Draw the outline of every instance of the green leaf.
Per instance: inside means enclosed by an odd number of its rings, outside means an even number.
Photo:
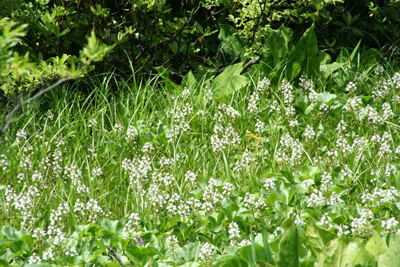
[[[353,256],[351,251],[350,240],[343,235],[332,241],[329,246],[325,247],[319,255],[318,260],[318,266],[322,266],[341,267],[349,266],[352,260]]]
[[[262,246],[258,244],[251,244],[253,245],[248,245],[243,247],[238,251],[238,255],[249,263],[253,262],[252,261],[252,246],[254,245],[255,252],[256,262],[266,262],[266,258],[264,252],[264,250]]]
[[[140,246],[133,245],[129,245],[125,250],[125,252],[129,259],[130,259],[133,257],[137,259],[142,261],[145,257],[149,256],[153,256],[156,255],[156,252],[148,248]]]
[[[3,267],[8,267],[9,265],[9,264],[5,259],[1,259],[0,257],[0,266]]]
[[[14,239],[16,231],[17,231],[16,229],[10,226],[5,225],[5,227],[4,225],[1,231],[1,233],[9,239]]]
[[[317,39],[313,27],[310,27],[303,35],[300,39],[298,43],[292,48],[289,54],[289,61],[286,68],[286,73],[289,80],[290,81],[294,80],[302,71],[307,71],[308,76],[317,74],[319,71],[318,48]]]
[[[239,36],[235,34],[237,32],[236,28],[228,24],[219,24],[220,30],[220,32],[217,39],[221,40],[221,48],[223,52],[233,58],[237,56],[241,51],[242,49],[242,45]]]
[[[234,255],[236,256],[233,257],[227,262],[222,266],[226,267],[248,267],[249,265],[246,261],[242,259],[238,256]]]
[[[182,81],[181,86],[184,87],[191,88],[196,86],[197,82],[194,75],[193,74],[191,70],[190,72],[186,74]]]
[[[334,234],[316,225],[315,224],[312,218],[308,219],[307,224],[305,228],[304,236],[306,237],[305,243],[304,243],[306,247],[310,249],[316,258],[320,254],[324,247],[326,247],[328,243],[336,237]]]
[[[196,262],[188,262],[180,266],[183,267],[194,267],[203,266]]]
[[[289,266],[294,267],[299,266],[298,239],[298,231],[296,226],[292,225],[282,238],[279,243],[279,249],[278,256],[277,267],[285,267]]]
[[[377,257],[387,252],[388,248],[388,246],[387,245],[378,232],[374,231],[373,235],[367,243],[365,247],[366,250],[370,252],[373,256]]]
[[[376,259],[373,254],[372,254],[362,246],[361,246],[359,250],[358,250],[351,263],[354,267],[355,266],[358,264],[360,264],[361,265],[366,263],[371,265],[375,265],[376,263]]]
[[[242,70],[242,63],[237,63],[226,68],[221,74],[217,76],[211,84],[211,88],[213,88],[213,95],[214,99],[221,100],[228,97],[235,92],[246,85],[249,81],[247,77],[240,75],[240,71]]]
[[[392,243],[386,253],[378,257],[378,266],[381,267],[387,267],[398,266],[400,262],[400,238],[397,238],[394,243]]]
[[[316,98],[317,101],[320,102],[327,103],[331,101],[331,100],[336,98],[337,96],[336,94],[332,94],[324,92],[325,93],[319,93]]]
[[[122,230],[124,226],[120,221],[116,220],[103,219],[100,223],[100,225],[101,229],[116,233]]]
[[[98,40],[97,39],[94,31],[92,31],[90,37],[87,37],[88,42],[86,46],[80,51],[80,55],[81,61],[85,64],[90,64],[92,60],[94,62],[101,61],[107,53],[108,53],[114,48],[115,44],[111,46],[108,46],[102,43]]]
[[[320,173],[320,169],[318,167],[314,167],[309,165],[304,165],[300,170],[300,175],[303,176],[307,177],[311,177],[318,173]]]
[[[335,63],[322,65],[320,67],[320,72],[323,78],[326,79],[335,71],[345,65],[345,63],[343,63],[333,62]]]
[[[279,29],[275,30],[270,30],[270,34],[266,41],[269,47],[273,60],[274,68],[278,68],[284,64],[287,60],[289,53],[288,44],[291,38],[292,34],[292,30],[290,28],[286,28],[283,24]]]
[[[181,248],[175,250],[176,253],[178,257],[184,259],[186,263],[187,262],[194,261],[196,260],[198,256],[200,251],[200,247],[198,243],[191,243],[186,245]]]

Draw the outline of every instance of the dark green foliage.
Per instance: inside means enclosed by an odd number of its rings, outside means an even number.
[[[250,1],[244,4],[239,1],[216,0],[166,1],[162,0],[148,1],[121,0],[113,1],[98,0],[66,1],[57,0],[27,1],[0,0],[0,13],[2,17],[8,17],[19,23],[28,24],[27,35],[15,50],[22,54],[29,51],[30,59],[38,63],[56,56],[68,55],[79,56],[79,52],[86,42],[86,38],[93,29],[98,39],[114,48],[97,67],[98,72],[108,71],[115,67],[125,75],[132,75],[131,66],[134,71],[141,70],[145,77],[152,77],[156,67],[168,68],[171,81],[180,83],[184,75],[190,71],[197,73],[211,72],[215,74],[221,73],[225,67],[242,61],[246,58],[264,57],[267,50],[277,51],[274,47],[283,45],[281,38],[270,29],[276,29],[285,24],[291,31],[294,44],[307,32],[313,35],[310,26],[314,25],[315,34],[311,45],[310,41],[300,40],[298,49],[307,52],[301,55],[295,51],[295,57],[287,58],[287,54],[292,50],[290,46],[273,57],[275,67],[278,59],[285,58],[290,61],[286,75],[289,80],[298,76],[298,72],[307,68],[308,74],[318,71],[317,48],[329,54],[334,61],[342,47],[353,47],[362,39],[362,47],[382,49],[388,55],[398,55],[396,45],[400,37],[400,32],[396,31],[399,21],[399,1],[343,1],[335,0],[328,3],[320,0],[306,1]],[[302,60],[307,56],[311,60]],[[299,60],[303,62],[300,69]]]

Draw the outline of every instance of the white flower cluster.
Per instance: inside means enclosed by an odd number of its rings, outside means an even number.
[[[1,154],[0,157],[0,168],[4,171],[6,171],[8,168],[9,164],[7,160],[7,157],[3,154]]]
[[[224,114],[228,116],[228,118],[235,119],[240,117],[242,115],[232,107],[229,105],[224,104],[226,103],[220,103],[218,107],[219,111],[220,111],[222,111]],[[218,112],[217,117],[218,115],[219,121],[223,118],[223,114],[220,112]]]
[[[391,187],[387,189],[377,188],[375,187],[372,191],[372,193],[370,193],[371,190],[366,189],[362,194],[360,198],[361,198],[362,203],[368,204],[372,206],[376,206],[379,207],[385,204],[386,203],[394,203],[395,201],[399,201],[400,195],[398,191],[398,190],[393,187]]]
[[[239,227],[237,223],[235,222],[231,222],[229,225],[228,231],[229,235],[229,239],[240,239],[241,237]]]
[[[331,217],[327,214],[329,213],[324,213],[322,216],[321,220],[320,220],[319,224],[328,229],[330,229],[333,225],[332,226],[332,221]]]
[[[128,173],[130,182],[132,182],[136,179],[145,179],[147,178],[149,173],[152,169],[152,163],[148,155],[144,155],[141,159],[136,156],[135,158],[131,160],[126,158],[123,161],[121,165],[122,169],[124,169],[126,174],[127,173]]]
[[[294,101],[293,88],[293,86],[285,79],[283,79],[279,87],[279,89],[283,94],[284,98],[283,99],[285,104],[289,105],[290,104]]]
[[[151,143],[147,142],[144,144],[142,151],[143,149],[143,153],[147,153],[155,149]]]
[[[349,229],[348,231],[349,227],[349,226],[341,224],[338,227],[338,231],[337,236],[343,235],[347,235],[351,233]]]
[[[212,100],[213,99],[212,96],[212,92],[211,90],[207,85],[204,89],[204,94],[203,99],[206,104],[207,102]]]
[[[302,74],[299,80],[299,86],[302,88],[306,91],[314,91],[313,88],[314,90],[314,85],[311,79],[307,79],[304,74]]]
[[[41,257],[39,256],[35,253],[34,253],[29,257],[28,264],[40,264],[42,261]]]
[[[279,104],[275,99],[270,106],[269,104],[270,111],[269,112],[277,111],[278,113],[280,110],[280,106]]]
[[[345,89],[346,92],[353,93],[357,90],[356,84],[352,82],[349,82]]]
[[[94,176],[95,177],[99,176],[103,174],[101,167],[100,167],[94,166],[96,167],[93,167],[92,171],[92,175],[91,179],[92,181]]]
[[[255,114],[259,113],[258,112],[257,101],[259,101],[260,100],[258,94],[255,92],[254,91],[250,98],[247,109],[250,113]]]
[[[307,207],[316,207],[325,206],[327,203],[327,199],[323,196],[322,192],[316,189],[314,189],[307,201],[308,201]]]
[[[383,158],[389,157],[392,153],[391,146],[392,140],[391,136],[388,132],[384,132],[380,140],[380,145],[378,153],[378,157],[385,157]]]
[[[91,118],[89,121],[88,126],[89,128],[93,128],[97,127],[98,124],[96,119],[95,118]]]
[[[332,190],[334,185],[332,181],[332,176],[328,172],[324,172],[321,177],[321,190],[324,192],[331,191],[331,188]]]
[[[212,205],[212,206],[219,203],[223,200],[223,196],[219,191],[217,187],[216,182],[213,178],[211,178],[208,185],[204,190],[203,197],[202,195],[202,200],[205,202],[211,203]]]
[[[274,182],[276,180],[269,178],[271,179],[266,179],[265,184],[264,182],[264,187],[267,191],[272,192],[274,189],[275,191],[276,185]]]
[[[214,128],[214,133],[211,137],[211,145],[214,152],[219,152],[226,149],[227,147],[231,145],[231,146],[235,147],[241,143],[241,140],[239,136],[235,130],[229,122],[228,126],[224,128],[221,124],[216,124]]]
[[[216,250],[214,246],[213,245],[206,242],[206,243],[202,245],[199,255],[199,258],[203,260],[205,260],[209,259],[212,255],[216,253]]]
[[[340,151],[342,153],[343,157],[346,157],[350,155],[353,151],[353,146],[351,146],[347,140],[343,135],[339,135],[339,136],[336,142],[336,149]]]
[[[233,170],[234,173],[239,172],[241,172],[242,170],[246,170],[244,171],[248,172],[250,171],[250,165],[252,164],[256,165],[258,164],[254,155],[250,152],[249,152],[247,148],[246,148],[241,158],[236,162],[234,167]]]
[[[366,108],[366,112],[368,121],[369,121],[373,124],[383,124],[384,122],[384,120],[375,109],[370,106],[367,106]]]
[[[124,128],[121,122],[116,123],[113,127],[113,131],[118,134],[121,133],[122,133],[122,132]]]
[[[256,129],[255,132],[260,133],[262,133],[264,131],[265,127],[265,123],[261,121],[258,118],[257,121],[255,125]]]
[[[384,232],[382,233],[380,233],[384,235],[388,233],[400,232],[400,229],[398,228],[399,222],[393,217],[390,218],[386,220],[382,220],[381,222],[381,226],[384,230]]]
[[[64,175],[71,180],[71,183],[72,187],[76,187],[77,193],[83,194],[84,193],[89,194],[89,188],[85,185],[83,184],[81,180],[82,176],[82,172],[80,171],[76,165],[68,164],[67,165],[64,170]]]
[[[355,97],[350,99],[349,99],[343,107],[343,109],[347,112],[351,112],[355,114],[359,114],[362,110],[363,105],[360,97]]]
[[[58,207],[57,210],[52,210],[50,214],[50,223],[48,227],[46,232],[46,236],[52,240],[56,245],[61,244],[66,238],[66,237],[62,230],[63,220],[68,216],[70,212],[70,208],[68,204],[65,202],[61,202]]]
[[[278,150],[276,154],[276,159],[277,163],[284,162],[293,166],[301,163],[301,160],[303,152],[303,144],[298,140],[293,139],[290,135],[286,133],[281,137],[280,142],[281,146]]]
[[[271,82],[269,78],[265,77],[260,81],[258,82],[257,86],[257,90],[261,92],[263,92],[267,90],[267,89],[271,87]]]
[[[128,222],[127,222],[122,230],[122,231],[131,237],[136,236],[137,227],[139,226],[141,219],[138,213],[131,213],[128,217]]]
[[[10,184],[5,191],[5,210],[10,213],[10,207],[21,213],[18,216],[25,221],[32,223],[36,218],[33,216],[32,211],[35,207],[35,199],[39,199],[41,195],[38,188],[34,186],[30,186],[20,193],[19,195],[16,193]]]
[[[134,126],[130,125],[127,130],[127,131],[125,139],[128,141],[133,141],[135,140],[135,136],[138,135],[138,131],[137,130]]]
[[[309,139],[313,139],[315,135],[315,133],[313,129],[310,125],[307,125],[306,130],[305,128],[304,134],[303,134],[305,138]]]
[[[88,215],[88,221],[95,223],[95,220],[103,215],[105,215],[105,213],[101,207],[99,206],[97,201],[93,199],[89,199],[89,201],[85,204],[78,198],[75,203],[73,211],[76,213],[80,213],[80,215],[84,216]]]
[[[184,181],[186,182],[189,181],[193,182],[196,181],[196,174],[190,171],[187,171],[186,175],[185,173],[185,177]]]
[[[24,129],[21,129],[17,131],[16,136],[16,141],[18,142],[22,142],[22,140],[26,140],[27,138],[27,134]]]
[[[234,190],[236,189],[234,185],[228,182],[225,182],[222,188],[223,191],[222,194],[225,198],[230,198],[232,195]]]
[[[257,210],[259,210],[265,207],[266,207],[266,205],[264,201],[260,200],[256,200],[256,197],[248,192],[246,192],[243,202],[244,203],[243,207],[245,207],[254,211]]]
[[[371,219],[373,219],[373,214],[371,210],[367,209],[361,209],[359,212],[360,218],[354,218],[352,222],[351,223],[351,232],[358,235],[363,236],[370,233],[371,229]]]

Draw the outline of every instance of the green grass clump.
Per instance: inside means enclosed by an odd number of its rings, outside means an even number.
[[[273,85],[267,77],[253,78],[251,83],[225,96],[216,98],[208,82],[196,82],[189,88],[171,87],[156,78],[145,83],[121,80],[110,74],[89,82],[91,92],[87,97],[74,92],[74,83],[49,92],[27,116],[8,130],[8,140],[2,144],[0,151],[1,203],[1,220],[0,263],[6,266],[40,263],[44,265],[117,266],[121,263],[142,266],[311,266],[314,262],[321,266],[331,266],[340,262],[342,266],[388,266],[399,248],[399,158],[400,149],[399,132],[400,74],[375,66],[360,73],[348,73],[345,79],[333,75],[328,84],[302,76],[295,84],[283,79]]]

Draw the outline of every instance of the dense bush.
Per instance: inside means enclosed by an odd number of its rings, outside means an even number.
[[[86,37],[93,31],[99,39],[113,48],[103,61],[97,63],[97,72],[109,71],[115,66],[124,76],[132,73],[129,69],[140,70],[148,77],[167,68],[173,80],[179,83],[182,77],[190,71],[202,74],[206,72],[217,74],[223,71],[225,67],[247,59],[260,60],[269,48],[268,38],[273,34],[271,29],[277,29],[283,24],[293,31],[293,38],[296,42],[311,26],[315,30],[319,50],[326,52],[335,59],[342,47],[354,47],[362,38],[362,47],[382,49],[390,55],[399,54],[396,45],[400,37],[397,29],[399,21],[399,1],[344,1],[340,0],[286,1],[267,1],[245,0],[239,1],[217,0],[168,1],[164,0],[140,1],[109,1],[101,0],[63,1],[59,0],[21,1],[0,0],[0,17],[10,18],[21,25],[26,24],[26,34],[14,49],[21,55],[29,54],[26,59],[30,62],[52,62],[54,58],[69,55],[79,57],[79,52],[85,44]],[[13,87],[9,86],[4,92],[9,93]]]

